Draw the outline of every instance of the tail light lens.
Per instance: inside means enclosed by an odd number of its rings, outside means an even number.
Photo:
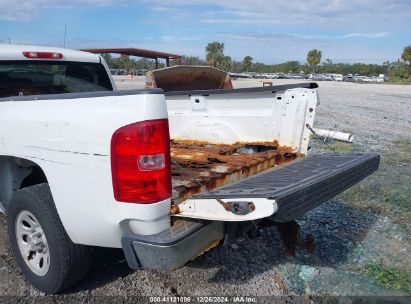
[[[170,143],[168,121],[167,119],[160,119],[140,122],[125,126],[119,129],[113,134],[111,142],[111,156],[112,178],[114,194],[115,199],[120,202],[139,203],[145,204],[154,203],[171,197],[171,175],[170,152]]]
[[[62,53],[48,52],[36,52],[26,51],[22,53],[24,54],[23,55],[28,58],[47,59],[61,59],[63,58],[63,54]]]

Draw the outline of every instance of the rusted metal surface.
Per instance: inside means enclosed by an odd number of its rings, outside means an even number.
[[[165,92],[176,91],[204,90],[219,89],[233,89],[232,83],[229,74],[221,70],[207,66],[175,66],[167,68],[152,71],[151,79],[146,82],[146,88],[162,88]]]
[[[226,211],[232,212],[233,214],[242,215],[246,215],[254,211],[256,207],[254,203],[250,201],[231,201],[225,202],[220,199],[216,198],[220,203],[221,204],[222,204]]]
[[[283,278],[280,273],[276,272],[275,271],[274,280],[277,284],[279,289],[284,293],[287,294],[288,292],[288,290],[285,283]]]
[[[203,255],[206,252],[218,246],[222,239],[218,239],[213,241],[210,244],[194,258],[191,260],[195,260],[198,257]]]
[[[285,251],[286,255],[290,256],[294,256],[297,245],[298,246],[306,250],[307,252],[312,253],[314,250],[314,237],[310,234],[307,235],[305,240],[302,240],[300,236],[300,227],[295,220],[290,222],[280,223],[273,223],[278,229],[282,238],[286,248]]]
[[[172,141],[171,147],[172,165],[173,203],[174,205],[171,210],[171,214],[177,214],[179,211],[177,204],[189,198],[195,194],[213,189],[245,178],[275,166],[281,164],[294,160],[300,156],[299,154],[294,152],[292,148],[279,146],[277,142],[269,143],[239,143],[232,145],[212,145],[204,142],[184,141]],[[248,153],[251,151],[258,151],[254,153]]]
[[[294,256],[297,246],[305,250],[309,253],[313,253],[314,249],[315,249],[314,238],[312,234],[307,234],[305,239],[303,240],[300,235],[300,227],[296,221],[284,222],[275,222],[270,219],[266,218],[257,223],[256,229],[251,231],[252,235],[257,233],[258,229],[276,226],[278,230],[284,243],[285,247],[285,254],[288,256]]]
[[[171,204],[171,208],[170,210],[171,214],[176,214],[180,213],[180,209],[178,205],[177,204],[173,204],[172,206]]]
[[[172,216],[171,221],[171,227],[170,225],[171,233],[173,234],[182,229],[186,231],[189,229],[189,224],[186,220],[177,218]],[[206,252],[216,247],[221,243],[222,237],[221,237],[212,241],[196,256],[191,260],[193,260],[202,255]]]

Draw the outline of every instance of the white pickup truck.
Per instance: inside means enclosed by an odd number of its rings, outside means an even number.
[[[350,187],[376,170],[379,165],[379,155],[369,153],[306,155],[318,99],[315,83],[308,83],[257,88],[175,91],[157,89],[118,91],[106,64],[99,55],[74,50],[24,45],[0,45],[0,209],[7,214],[7,227],[12,251],[26,279],[41,291],[48,293],[62,292],[76,283],[87,273],[91,257],[90,246],[122,248],[130,267],[169,270],[179,267],[221,242],[225,243],[264,224],[289,222]]]

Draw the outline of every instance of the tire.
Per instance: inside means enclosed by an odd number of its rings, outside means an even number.
[[[74,244],[70,239],[63,226],[56,210],[48,184],[41,184],[28,187],[15,192],[7,210],[7,227],[12,251],[21,270],[25,277],[34,287],[47,294],[51,294],[63,292],[81,280],[88,272],[90,265],[90,250],[86,246]]]

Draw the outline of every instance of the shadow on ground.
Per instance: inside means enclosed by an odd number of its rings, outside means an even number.
[[[241,284],[247,282],[270,269],[289,263],[290,264],[308,265],[314,267],[336,267],[345,263],[358,242],[363,239],[377,218],[376,214],[369,212],[364,212],[354,208],[348,207],[333,200],[310,212],[297,221],[301,227],[301,236],[311,233],[315,238],[315,249],[312,254],[308,253],[301,248],[297,249],[296,255],[291,257],[285,255],[284,245],[276,228],[264,228],[259,238],[240,240],[235,246],[219,247],[205,254],[191,263],[188,267],[197,268],[217,268],[218,270],[210,282],[220,283],[225,282]]]
[[[93,259],[90,271],[83,281],[70,290],[68,293],[74,293],[86,290],[92,290],[106,285],[115,280],[128,276],[133,270],[129,268],[124,255],[122,249],[103,248],[93,248]]]
[[[309,233],[314,236],[315,248],[312,254],[308,253],[299,247],[295,256],[290,257],[285,255],[284,245],[276,227],[262,229],[260,235],[253,239],[241,239],[234,245],[224,247],[220,246],[202,255],[184,267],[188,270],[216,269],[214,274],[207,283],[231,283],[240,284],[248,282],[255,277],[275,268],[283,273],[285,265],[291,264],[296,265],[308,265],[314,267],[328,267],[337,268],[344,265],[352,252],[366,235],[378,217],[377,214],[346,206],[335,199],[308,213],[297,221],[301,227],[302,238]],[[128,277],[133,271],[128,266],[121,249],[94,248],[93,261],[89,275],[79,284],[67,293],[70,294],[102,287],[120,278]]]

